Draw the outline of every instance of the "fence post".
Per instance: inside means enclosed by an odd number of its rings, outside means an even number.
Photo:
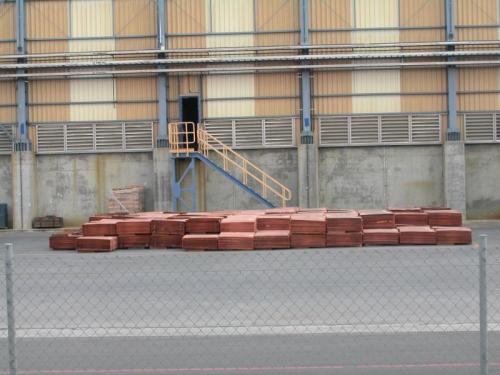
[[[481,240],[479,255],[479,288],[480,316],[480,375],[488,375],[488,339],[487,294],[487,273],[486,269],[487,263],[487,235],[483,234],[480,236]]]
[[[15,327],[14,304],[13,272],[13,248],[12,244],[6,244],[5,253],[5,266],[6,288],[7,314],[8,343],[9,367],[9,375],[16,375],[17,371],[16,354],[16,348]]]

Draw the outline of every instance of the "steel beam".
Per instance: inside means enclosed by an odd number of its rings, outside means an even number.
[[[163,72],[159,72],[157,78],[158,94],[158,113],[159,125],[158,138],[156,143],[157,147],[168,147],[168,131],[167,127],[168,121],[168,80],[167,73]],[[165,0],[157,0],[157,39],[158,49],[161,51],[165,51],[167,46],[166,37],[166,17]],[[164,65],[159,65],[158,70],[163,70],[167,67]],[[160,52],[158,58],[164,58],[165,54]]]
[[[461,137],[460,132],[457,126],[457,67],[454,65],[447,65],[448,107],[447,140],[450,141],[459,141]],[[455,25],[453,4],[453,0],[445,0],[446,28],[446,40],[449,42],[453,41],[455,36]],[[451,45],[446,48],[451,52],[455,51],[455,47]],[[454,57],[448,57],[448,62],[453,62],[457,59]]]
[[[314,141],[312,129],[311,110],[311,78],[309,69],[304,69],[301,74],[301,97],[302,111],[301,134],[301,144],[313,144]],[[309,45],[309,16],[308,14],[309,0],[300,0],[300,42],[303,47]],[[306,55],[310,52],[306,49],[302,50],[302,54]],[[302,65],[307,65],[306,60]]]
[[[21,151],[30,149],[27,128],[27,90],[26,79],[22,77],[18,77],[16,83],[17,120],[18,131],[17,132],[17,141],[14,148]],[[25,5],[24,0],[16,0],[16,44],[17,54],[22,55],[26,55],[25,30]],[[22,74],[26,73],[24,69],[16,69],[17,74]],[[24,63],[25,59],[21,58],[17,60],[18,65]]]

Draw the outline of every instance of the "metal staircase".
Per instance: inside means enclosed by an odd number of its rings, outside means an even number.
[[[206,131],[202,124],[180,122],[180,123],[169,123],[169,142],[174,164],[173,172],[172,187],[174,210],[178,210],[180,201],[186,204],[184,197],[186,193],[191,195],[191,210],[196,211],[197,194],[196,183],[196,160],[200,161],[234,183],[266,206],[271,208],[277,206],[276,201],[285,208],[287,202],[291,200],[292,194],[288,188],[253,163]],[[179,159],[184,159],[188,162],[186,168],[179,174],[174,161]]]

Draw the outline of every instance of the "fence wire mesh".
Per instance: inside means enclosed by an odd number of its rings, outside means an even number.
[[[351,374],[397,374],[412,370],[420,374],[479,374],[479,250],[469,247],[402,248],[325,249],[293,251],[187,253],[181,252],[120,252],[109,254],[52,253],[47,255],[19,254],[14,259],[14,271],[18,373],[102,374],[215,373],[298,373],[329,374],[336,370]],[[500,248],[490,248],[488,256],[488,288],[490,328],[490,358],[492,371],[498,371],[500,344]],[[0,371],[7,372],[5,271],[2,258],[0,288]]]

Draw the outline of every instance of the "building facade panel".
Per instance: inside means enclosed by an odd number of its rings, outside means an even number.
[[[312,44],[349,44],[351,41],[351,30],[354,26],[353,21],[353,0],[310,0],[309,7],[311,35],[310,36]]]
[[[16,85],[14,81],[0,81],[0,123],[12,123],[16,122]]]
[[[149,0],[123,0],[114,2],[114,35],[117,37],[116,42],[116,50],[137,50],[155,48],[156,44],[156,30],[157,24],[156,3]]]
[[[4,2],[0,4],[0,54],[11,54],[15,53],[16,49],[15,42],[15,3],[11,2]]]
[[[401,91],[403,95],[401,97],[401,108],[402,112],[443,112],[447,111],[447,81],[445,69],[405,69],[401,71]]]

